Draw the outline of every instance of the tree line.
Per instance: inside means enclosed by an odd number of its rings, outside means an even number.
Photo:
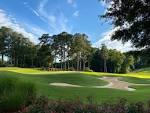
[[[139,68],[143,66],[147,66],[148,65],[150,60],[145,60],[144,56],[141,54],[136,55],[136,51],[129,52],[125,53],[122,53],[119,51],[107,48],[106,45],[102,44],[101,48],[93,48],[91,45],[90,41],[88,41],[88,37],[86,34],[80,33],[70,34],[66,32],[58,33],[60,34],[50,36],[49,34],[43,34],[39,39],[39,43],[35,44],[28,39],[30,38],[27,38],[21,34],[14,31],[10,28],[4,27],[4,26],[0,28],[0,49],[1,61],[0,65],[3,66],[7,66],[28,67],[37,67],[50,68],[56,70],[56,69],[63,70],[92,71],[112,72],[113,73],[125,73],[135,68]],[[7,57],[7,62],[3,59]]]

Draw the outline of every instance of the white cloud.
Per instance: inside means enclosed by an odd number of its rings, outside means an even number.
[[[111,39],[112,34],[113,34],[116,29],[111,29],[113,30],[110,30],[106,32],[101,35],[102,38],[97,41],[97,42],[92,45],[95,47],[100,47],[102,43],[103,44],[104,44],[110,49],[114,49],[124,52],[135,49],[136,48],[133,48],[131,43],[129,42],[128,42],[124,44],[120,41],[114,40],[113,42]]]
[[[31,8],[31,9],[36,16],[40,17],[39,13],[35,10]]]
[[[73,16],[78,17],[79,15],[79,11],[78,10],[74,12],[73,15]]]
[[[31,40],[31,41],[36,42],[36,36],[35,35],[31,33],[26,30],[18,23],[16,22],[18,21],[14,20],[16,19],[11,16],[7,14],[6,13],[4,10],[0,9],[0,28],[2,26],[6,26],[12,28],[13,30],[22,34]]]
[[[54,15],[50,15],[49,18],[49,20],[53,23],[57,22],[56,21],[56,17]]]
[[[107,9],[111,8],[111,7],[113,3],[113,1],[105,2],[107,1],[100,0],[100,3],[103,8],[105,8],[104,13],[103,11],[104,15],[107,11]]]
[[[71,32],[72,28],[71,26],[68,26],[68,20],[64,15],[62,12],[57,12],[57,14],[53,14],[49,11],[46,10],[46,6],[48,2],[48,0],[42,0],[40,3],[38,10],[38,11],[40,15],[49,25],[52,31],[50,32],[54,33],[58,33],[64,31]]]
[[[27,2],[23,2],[24,6],[25,5],[29,4]]]
[[[72,7],[76,8],[77,7],[77,3],[76,5],[75,0],[67,0],[67,3],[71,5]]]
[[[107,5],[105,1],[100,0],[100,4],[104,7],[108,6]]]
[[[70,4],[73,4],[74,2],[74,0],[68,0],[66,1]]]
[[[36,27],[32,27],[31,30],[35,35],[40,36],[43,34],[49,33],[48,32],[40,28]]]
[[[40,17],[39,13],[34,9],[26,2],[23,2],[24,5],[33,12],[36,16]]]

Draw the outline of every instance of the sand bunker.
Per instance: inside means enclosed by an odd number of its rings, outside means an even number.
[[[134,84],[123,81],[121,81],[120,82],[119,77],[104,77],[102,78],[98,78],[100,79],[108,82],[109,84],[105,86],[96,86],[94,87],[101,88],[110,88],[124,90],[130,91],[134,91],[135,89],[129,87],[132,85],[136,85]]]
[[[68,87],[81,87],[83,86],[69,84],[67,83],[51,83],[49,84],[55,86]]]
[[[98,78],[105,81],[109,83],[108,85],[102,86],[89,86],[92,88],[110,88],[124,90],[129,91],[133,91],[137,89],[135,89],[130,87],[130,86],[135,85],[148,85],[146,84],[135,84],[123,81],[120,81],[119,78],[121,77],[101,77],[103,78]],[[87,86],[74,85],[66,83],[50,83],[50,85],[64,87],[85,87]]]

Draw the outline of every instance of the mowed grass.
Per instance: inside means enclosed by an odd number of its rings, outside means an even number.
[[[20,68],[0,68],[0,77],[14,77],[20,79],[24,81],[32,82],[36,84],[37,92],[38,95],[44,95],[48,97],[50,99],[55,99],[53,100],[59,99],[63,99],[67,100],[74,99],[78,98],[86,103],[87,97],[91,97],[90,96],[94,98],[95,102],[99,103],[108,101],[112,102],[121,98],[125,98],[129,101],[133,102],[140,101],[148,101],[150,98],[150,86],[132,86],[138,90],[132,92],[114,89],[100,88],[102,89],[94,88],[89,87],[92,86],[97,86],[104,85],[108,84],[106,82],[99,79],[97,78],[104,76],[122,76],[122,80],[124,80],[132,83],[145,84],[150,84],[150,75],[149,68],[145,69],[142,74],[142,70],[127,74],[118,74],[106,73],[86,72],[53,72],[41,71],[36,69]],[[64,87],[50,86],[49,83],[54,83],[52,82],[62,83],[66,83],[85,86],[85,87],[74,88],[72,87]],[[143,77],[146,76],[145,78]]]

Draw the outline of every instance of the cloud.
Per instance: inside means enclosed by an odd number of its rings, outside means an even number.
[[[41,36],[43,34],[47,34],[48,32],[40,28],[36,27],[32,27],[31,30],[35,35]]]
[[[0,28],[2,26],[6,26],[12,28],[13,30],[22,34],[26,37],[30,39],[32,41],[36,43],[37,41],[36,40],[36,36],[32,33],[31,33],[26,30],[18,23],[17,22],[15,18],[14,18],[10,15],[6,14],[6,12],[4,10],[0,9]]]
[[[74,0],[68,0],[66,1],[70,4],[73,4],[74,2]]]
[[[39,13],[34,9],[26,2],[23,2],[24,5],[33,12],[36,16],[40,17]]]
[[[77,7],[77,3],[76,5],[75,0],[67,0],[67,3],[71,5],[72,7],[76,8]]]
[[[39,5],[38,10],[38,11],[40,15],[46,22],[50,26],[52,34],[53,33],[58,33],[64,31],[71,32],[72,30],[72,26],[69,26],[68,24],[68,20],[63,13],[64,12],[59,11],[61,12],[55,12],[51,13],[51,12],[46,10],[46,5],[48,4],[48,0],[42,0]]]
[[[29,4],[27,2],[23,2],[24,6],[25,5]]]
[[[105,1],[100,0],[100,4],[104,7],[107,7],[107,5]]]
[[[97,42],[93,44],[93,47],[100,47],[102,43],[103,44],[104,44],[110,49],[114,49],[124,52],[129,51],[135,49],[134,47],[133,49],[131,42],[128,42],[124,44],[120,41],[114,40],[115,41],[111,41],[111,37],[114,32],[116,29],[111,29],[113,30],[110,30],[106,32],[101,35],[102,38],[97,41]]]
[[[79,15],[79,11],[78,10],[74,12],[73,15],[74,17],[78,17]]]
[[[39,13],[35,10],[31,8],[31,9],[36,16],[40,17]]]

